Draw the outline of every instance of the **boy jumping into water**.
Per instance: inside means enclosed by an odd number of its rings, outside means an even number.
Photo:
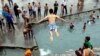
[[[56,19],[62,19],[60,20],[67,22],[65,20],[54,14],[53,13],[53,9],[50,9],[49,12],[51,14],[48,15],[43,19],[37,22],[38,23],[39,23],[45,20],[48,20],[49,24],[50,32],[50,40],[53,41],[53,31],[55,31],[57,37],[59,37],[59,32],[57,31],[57,27],[56,22],[55,24]]]

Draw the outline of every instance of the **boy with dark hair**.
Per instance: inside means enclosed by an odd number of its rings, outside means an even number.
[[[74,26],[72,22],[70,25],[70,29],[74,29]]]
[[[75,51],[75,52],[77,56],[82,56],[83,52],[84,54],[84,49],[88,47],[89,49],[93,50],[93,47],[91,43],[90,42],[90,37],[88,36],[85,37],[85,41],[83,47],[84,48],[78,48],[80,49]]]
[[[93,49],[93,47],[91,43],[90,42],[90,38],[91,37],[87,36],[85,38],[85,43],[83,44],[87,44],[89,48]]]
[[[58,16],[53,13],[53,9],[50,9],[49,12],[51,14],[47,15],[44,19],[42,19],[36,23],[39,23],[45,20],[48,20],[49,24],[50,32],[50,40],[53,41],[53,32],[54,30],[58,38],[59,36],[59,31],[58,33],[56,22],[55,24],[56,19],[59,19],[66,22],[64,19],[62,19]]]
[[[100,18],[97,14],[97,19],[99,19]]]

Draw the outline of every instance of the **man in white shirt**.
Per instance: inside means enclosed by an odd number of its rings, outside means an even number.
[[[36,12],[37,8],[35,3],[34,1],[32,6],[33,14],[34,18],[36,18]]]
[[[41,21],[35,22],[37,23],[41,23],[43,21],[48,20],[49,24],[48,27],[49,25],[50,31],[50,40],[52,43],[53,39],[53,30],[55,32],[57,37],[59,37],[59,33],[57,28],[58,28],[55,21],[57,20],[55,19],[59,19],[65,22],[67,21],[65,20],[54,14],[54,13],[53,9],[50,9],[49,11],[50,15],[49,13],[45,18],[40,20]]]
[[[65,0],[61,3],[64,5],[64,9],[65,9],[67,15],[67,4],[66,0]]]

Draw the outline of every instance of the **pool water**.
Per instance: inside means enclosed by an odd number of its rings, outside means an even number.
[[[100,27],[99,29],[100,25],[100,19],[96,19],[96,23],[94,24],[87,24],[85,33],[83,30],[83,25],[85,21],[86,23],[88,19],[89,21],[89,16],[91,12],[84,12],[86,13],[79,14],[79,17],[77,14],[69,17],[64,18],[65,20],[68,19],[71,21],[75,21],[73,22],[75,26],[75,27],[73,31],[70,31],[69,28],[69,23],[65,23],[61,21],[57,20],[58,32],[59,30],[60,36],[58,37],[57,38],[55,33],[54,36],[54,38],[53,42],[50,42],[50,38],[48,37],[50,37],[49,32],[48,22],[47,22],[37,25],[34,26],[34,33],[39,47],[41,55],[45,54],[45,56],[47,52],[47,54],[54,53],[63,53],[70,50],[75,50],[83,46],[85,36],[90,36],[91,38],[91,43],[92,43],[94,48],[99,48],[100,46],[100,40],[99,42],[100,38]],[[100,13],[97,9],[96,11],[96,15],[100,15]]]
[[[87,21],[89,18],[89,16],[91,12],[85,12],[85,13],[75,14],[71,16],[68,16],[63,19],[67,20],[72,21],[75,26],[74,30],[69,30],[69,23],[66,23],[62,21],[58,20],[57,21],[56,23],[58,27],[58,30],[60,34],[59,38],[58,36],[57,38],[55,32],[54,34],[54,38],[53,42],[50,42],[50,38],[48,37],[50,37],[49,32],[48,22],[40,23],[42,24],[33,25],[34,34],[36,39],[37,44],[39,47],[39,52],[38,50],[33,52],[32,55],[32,56],[75,56],[75,55],[74,51],[79,48],[83,46],[85,36],[90,36],[91,38],[91,43],[92,43],[94,48],[96,49],[96,53],[100,55],[100,40],[99,42],[100,36],[100,27],[99,29],[100,25],[100,19],[96,19],[96,23],[94,24],[87,24],[86,30],[85,32],[82,30],[84,22],[88,22]],[[18,33],[20,32],[17,29],[16,31],[15,38],[14,36],[12,37],[9,36],[9,38],[8,36],[6,41],[5,39],[3,44],[6,45],[13,47],[14,46],[28,47],[28,45],[25,45],[24,42],[24,38],[22,38],[23,36],[22,37],[22,32]],[[17,49],[17,48],[15,49],[5,49],[6,53],[6,55],[4,56],[22,56],[24,55],[24,51],[26,50],[21,49]],[[98,10],[94,10],[97,12],[95,14],[100,16],[100,12]],[[29,47],[33,46],[33,44],[28,44],[31,46]],[[12,35],[14,34],[9,33]],[[4,39],[6,38],[4,37],[3,37]],[[34,43],[34,42],[35,41],[31,42]],[[11,40],[11,44],[10,42]],[[18,35],[20,36],[17,36]],[[40,52],[40,55],[39,54]]]

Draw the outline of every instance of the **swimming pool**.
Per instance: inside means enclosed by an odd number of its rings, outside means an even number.
[[[75,26],[75,27],[73,31],[70,31],[69,28],[69,23],[67,23],[57,20],[58,30],[60,34],[60,36],[58,39],[54,34],[54,39],[52,43],[50,41],[49,37],[49,33],[48,22],[45,22],[41,24],[35,25],[33,25],[34,34],[38,45],[39,47],[40,55],[41,56],[75,56],[74,51],[79,48],[82,47],[84,41],[84,37],[86,36],[90,36],[91,37],[91,41],[93,44],[94,48],[97,48],[97,51],[99,48],[98,54],[100,54],[100,46],[99,42],[100,44],[99,38],[100,40],[99,36],[100,38],[100,32],[99,34],[100,30],[99,28],[100,26],[100,19],[96,19],[96,23],[94,24],[87,24],[87,27],[85,32],[82,31],[83,25],[84,22],[88,22],[87,21],[89,18],[89,16],[91,12],[83,12],[85,13],[80,13],[78,17],[78,14],[75,14],[71,16],[67,16],[67,17],[63,19],[69,19],[69,21],[75,21],[73,22]],[[34,40],[32,43],[31,43],[27,45],[23,43],[25,42],[21,31],[22,31],[22,29],[18,30],[16,27],[16,29],[15,33],[16,32],[14,36],[12,36],[14,34],[10,33],[11,35],[12,37],[9,36],[8,38],[8,34],[5,38],[4,36],[5,36],[3,33],[3,38],[6,39],[2,41],[4,41],[2,45],[12,47],[32,47],[33,45]],[[7,48],[9,49],[5,49],[7,53],[6,52],[6,56],[23,56],[24,54],[24,50],[15,48],[16,49],[11,49]],[[97,9],[96,11],[96,15],[100,15],[100,13]],[[32,52],[35,54],[32,54],[36,56],[36,54],[38,54],[39,53],[38,50],[36,53]],[[20,26],[22,26],[21,24]]]
[[[69,24],[67,23],[65,23],[61,21],[57,21],[58,29],[58,30],[60,34],[61,35],[57,38],[54,34],[54,39],[52,43],[50,42],[49,35],[49,31],[48,24],[47,22],[37,25],[34,26],[34,32],[39,48],[41,55],[45,55],[54,53],[55,54],[63,53],[71,50],[73,51],[81,47],[82,47],[82,44],[83,46],[85,36],[89,36],[91,37],[91,41],[93,45],[95,48],[99,48],[100,46],[100,40],[99,42],[100,36],[100,27],[99,29],[100,25],[100,19],[96,19],[96,23],[94,24],[87,24],[86,30],[87,31],[83,32],[82,28],[85,21],[86,23],[89,18],[89,16],[91,12],[84,12],[86,13],[82,13],[78,16],[77,14],[70,17],[63,18],[66,19],[71,18],[68,20],[73,21],[74,21],[74,23],[75,27],[73,31],[70,31],[69,28]],[[100,15],[100,13],[97,9],[96,11],[96,15]]]

